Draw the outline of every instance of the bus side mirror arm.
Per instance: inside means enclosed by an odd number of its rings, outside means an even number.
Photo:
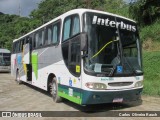
[[[81,33],[81,38],[80,36],[81,42],[81,51],[87,51],[88,47],[88,40],[87,33]]]

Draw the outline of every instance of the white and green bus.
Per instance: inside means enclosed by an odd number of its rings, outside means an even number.
[[[139,101],[141,98],[141,94],[143,87],[143,79],[142,62],[141,47],[136,22],[127,18],[106,12],[87,9],[76,9],[67,12],[23,36],[13,41],[13,49],[11,59],[11,73],[16,79],[18,83],[24,82],[50,92],[55,102],[59,102],[63,98],[67,99],[75,103],[82,105],[106,103]]]
[[[11,54],[9,50],[8,49],[0,48],[0,72],[10,72],[10,68],[11,62],[10,63],[11,59]]]

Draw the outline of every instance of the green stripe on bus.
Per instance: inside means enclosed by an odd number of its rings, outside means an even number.
[[[70,93],[69,92],[69,90],[67,89],[61,88],[63,87],[58,87],[58,91],[61,92],[62,92],[66,94]],[[81,93],[77,92],[76,93],[73,89],[73,96],[81,98],[79,97],[81,97]],[[68,88],[69,88],[69,87],[68,86]]]
[[[69,89],[68,91],[69,87],[68,89],[63,89],[65,88],[58,87],[58,94],[59,96],[67,99],[75,103],[80,104],[81,104],[82,100],[81,97],[81,93],[76,92],[75,93],[73,88],[73,96],[70,96],[69,93]]]
[[[75,103],[80,104],[81,104],[81,99],[71,96],[69,96],[69,95],[62,92],[58,92],[58,94],[59,96],[67,99]]]
[[[35,75],[36,79],[38,79],[38,52],[34,52],[36,53],[32,53],[32,63],[33,71]]]

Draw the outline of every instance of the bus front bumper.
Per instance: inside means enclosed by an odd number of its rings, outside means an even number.
[[[10,66],[0,66],[0,72],[10,72],[11,70]]]
[[[119,103],[123,103],[132,102],[141,101],[141,97],[142,89],[144,88],[139,88],[137,89],[126,90],[120,91],[104,91],[106,92],[102,91],[104,92],[100,91],[99,92],[95,91],[89,91],[83,90],[82,101],[82,103],[80,104],[85,105],[94,104],[109,103],[114,103],[118,102]]]

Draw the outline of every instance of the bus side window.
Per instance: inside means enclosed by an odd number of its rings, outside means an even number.
[[[70,55],[69,68],[70,70],[74,75],[79,76],[80,74],[80,68],[78,71],[77,68],[78,67],[80,66],[80,57],[81,59],[80,54],[80,39],[78,38],[76,39],[71,39],[70,45],[70,49],[69,54],[70,54],[69,57]]]
[[[24,46],[26,43],[26,41],[28,37],[27,36],[24,40]]]
[[[29,35],[26,39],[25,44],[28,44],[30,39]]]
[[[19,50],[21,53],[22,49],[22,39],[20,41]]]
[[[38,42],[38,47],[41,47],[42,45],[42,31],[39,31]]]
[[[13,50],[14,48],[14,53],[17,53],[16,48],[16,46],[17,42],[14,43],[14,47]]]
[[[44,45],[45,35],[44,29],[42,32],[42,47]]]
[[[39,47],[38,46],[38,42],[39,34],[37,32],[35,35],[35,48]]]
[[[19,51],[19,46],[20,48],[19,41],[17,41],[16,50],[17,54]]]
[[[31,46],[33,43],[32,38],[32,34],[28,36],[24,39],[24,45],[29,43],[30,44],[30,49],[34,46]]]
[[[30,50],[32,50],[33,45],[32,47],[33,38],[33,34],[29,35],[29,39],[28,37],[30,45]]]
[[[63,43],[62,48],[63,58],[67,67],[68,67],[69,59],[68,55],[69,57],[69,42],[68,41],[65,43]]]
[[[79,32],[80,34],[80,23],[79,16],[77,15],[73,15],[68,17],[64,20],[63,33],[63,41],[66,41],[62,43],[62,50],[63,56],[65,63],[69,70],[72,74],[78,77],[78,75],[79,77],[81,72],[80,69],[80,37],[76,36],[78,37],[72,37],[78,34]],[[69,39],[68,41],[65,40]]]
[[[57,26],[55,24],[53,27],[53,38],[52,42],[55,43],[57,43],[58,37],[57,32],[58,34],[57,30]]]
[[[47,45],[51,44],[52,36],[52,27],[50,26],[48,26],[46,30],[45,45]]]
[[[32,49],[35,49],[36,46],[35,37],[33,37],[32,44]]]
[[[18,48],[18,52],[20,52],[21,45],[21,41],[19,40],[18,44],[19,42]]]
[[[63,36],[63,41],[67,40],[70,36],[71,22],[71,18],[70,17],[66,19],[64,23]]]
[[[16,49],[15,45],[15,41],[12,46],[12,53],[15,53],[15,47]]]
[[[71,54],[71,61],[70,62],[74,63],[78,63],[79,65],[80,59],[80,42],[78,41],[72,41],[71,44],[71,52],[70,50]]]
[[[80,23],[78,15],[74,16],[76,17],[73,17],[72,30],[72,36],[73,36],[79,33],[80,31]]]
[[[21,51],[23,51],[23,49],[25,39],[26,38],[22,39],[21,43],[22,41],[21,46]]]
[[[17,47],[17,42],[14,43],[14,47],[13,50],[14,48],[14,53],[17,53],[16,48],[17,50],[16,45]]]
[[[52,39],[53,37],[52,42],[54,44],[58,43],[59,39],[59,34],[60,36],[59,32],[60,34],[60,23],[58,23],[54,25],[53,28],[53,36]]]

